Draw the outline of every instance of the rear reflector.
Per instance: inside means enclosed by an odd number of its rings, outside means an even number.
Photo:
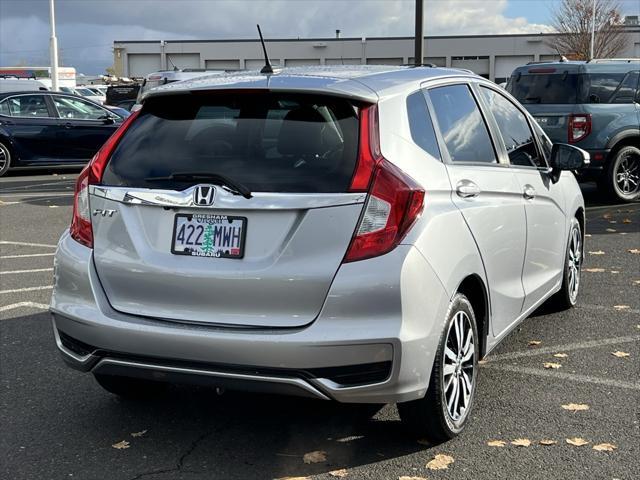
[[[139,111],[131,114],[103,145],[90,162],[83,169],[77,179],[75,189],[72,221],[70,228],[70,234],[73,239],[90,248],[93,248],[93,236],[91,218],[89,195],[89,185],[100,184],[104,170],[113,151],[129,126],[138,115]]]
[[[374,105],[362,110],[360,122],[360,138],[358,166],[352,182],[351,191],[369,191],[365,207],[346,255],[344,261],[351,262],[385,254],[395,248],[404,237],[422,211],[425,192],[416,182],[382,156],[380,150],[377,109]]]

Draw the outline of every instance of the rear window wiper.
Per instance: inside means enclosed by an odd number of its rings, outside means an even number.
[[[177,172],[167,176],[149,177],[145,178],[146,181],[154,182],[155,181],[196,181],[200,180],[207,181],[213,184],[221,186],[230,192],[236,195],[241,195],[245,198],[249,199],[252,198],[252,193],[246,186],[223,175],[214,173],[182,172]]]

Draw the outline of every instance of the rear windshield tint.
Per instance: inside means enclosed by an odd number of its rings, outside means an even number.
[[[139,117],[131,126],[114,152],[103,175],[103,185],[179,189],[189,187],[193,182],[169,180],[149,180],[150,177],[164,177],[176,173],[201,173],[221,174],[255,191],[278,192],[334,193],[347,191],[356,164],[358,128],[357,109],[346,100],[332,97],[301,94],[259,93],[247,92],[181,95],[151,98],[147,101]]]
[[[576,74],[563,73],[557,74],[521,74],[519,73],[511,77],[506,89],[522,104],[577,104],[580,85],[580,75]]]

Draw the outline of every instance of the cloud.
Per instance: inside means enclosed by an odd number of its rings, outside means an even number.
[[[59,42],[63,62],[87,73],[101,73],[112,61],[111,47],[114,40],[151,39],[183,39],[252,38],[256,37],[255,24],[260,23],[267,38],[332,37],[336,29],[341,29],[343,36],[365,37],[411,35],[414,27],[414,0],[127,0],[99,1],[56,0],[56,14]],[[528,23],[524,17],[513,18],[505,16],[508,0],[467,1],[463,0],[442,0],[435,2],[425,2],[425,30],[428,35],[458,35],[504,33],[522,33],[550,31],[550,26]],[[49,37],[48,2],[41,0],[0,0],[0,64],[7,65],[19,62],[47,64]]]

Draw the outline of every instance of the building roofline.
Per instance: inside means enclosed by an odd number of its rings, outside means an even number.
[[[354,41],[362,41],[363,38],[367,40],[413,40],[414,36],[398,36],[396,37],[325,37],[303,38],[294,37],[288,38],[273,38],[265,39],[266,43],[275,42],[290,42],[294,41],[303,42],[331,42]],[[158,40],[114,40],[113,44],[159,44],[162,40],[166,43],[238,43],[259,42],[259,38],[239,38],[237,39],[190,39]],[[425,40],[432,39],[483,38],[503,38],[544,37],[550,37],[561,35],[560,33],[541,33],[501,34],[456,35],[430,36],[425,36]],[[640,26],[624,27],[625,32],[640,32]]]

